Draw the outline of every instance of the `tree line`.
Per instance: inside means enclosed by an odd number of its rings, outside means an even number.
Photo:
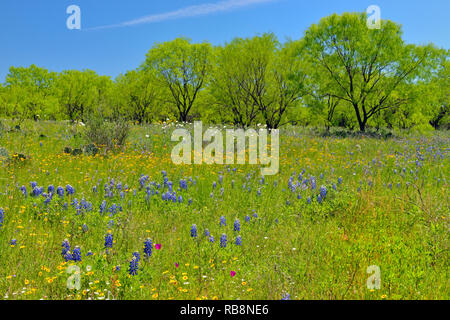
[[[201,120],[210,123],[229,123],[241,127],[248,127],[260,123],[270,128],[278,128],[288,123],[329,127],[337,126],[364,131],[368,128],[449,128],[449,50],[441,49],[432,44],[424,45],[407,44],[403,39],[400,25],[388,20],[382,20],[381,29],[369,29],[366,25],[366,13],[345,13],[331,15],[310,26],[301,39],[280,42],[274,34],[267,33],[249,38],[236,38],[220,47],[206,43],[193,43],[186,37],[156,44],[149,50],[143,63],[135,69],[120,75],[115,79],[100,75],[91,70],[66,70],[58,73],[33,65],[26,67],[11,67],[4,83],[0,85],[0,116],[16,119],[43,119],[84,121],[94,114],[112,120],[123,118],[140,123],[148,123],[170,119],[186,122]]]

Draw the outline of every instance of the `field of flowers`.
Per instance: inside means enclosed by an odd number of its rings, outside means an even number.
[[[449,137],[447,133],[434,133],[428,136],[407,136],[388,139],[320,137],[305,129],[292,127],[280,133],[280,171],[278,175],[261,178],[259,166],[243,165],[206,165],[176,166],[170,161],[172,125],[134,126],[126,145],[115,152],[73,155],[64,152],[65,147],[78,148],[85,144],[80,133],[83,128],[61,123],[27,122],[19,129],[4,130],[0,140],[0,299],[373,299],[449,299],[449,198],[448,194],[449,152]],[[381,288],[371,290],[367,285],[367,268],[374,265],[380,268]]]

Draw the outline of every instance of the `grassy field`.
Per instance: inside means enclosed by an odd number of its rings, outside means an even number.
[[[5,130],[0,139],[0,146],[6,149],[0,168],[0,207],[4,213],[0,229],[0,299],[283,299],[449,299],[449,202],[448,189],[449,157],[449,133],[434,133],[428,136],[407,136],[388,139],[320,137],[305,129],[293,127],[282,131],[280,137],[280,173],[261,179],[259,166],[211,166],[207,165],[177,166],[171,163],[170,152],[175,143],[170,141],[173,125],[133,126],[125,147],[119,151],[106,153],[102,150],[95,156],[65,154],[64,147],[76,148],[87,144],[79,133],[83,128],[61,123],[30,122],[22,125],[21,130]],[[369,289],[367,267],[380,266],[381,289]],[[177,201],[161,199],[170,186],[172,182]],[[317,196],[322,186],[326,187],[326,197],[319,203]],[[69,241],[70,253],[62,254],[64,239]],[[112,234],[112,248],[108,247],[107,234]],[[130,276],[130,263],[138,269]],[[57,187],[63,187],[64,195],[58,195]],[[134,252],[139,252],[139,259],[132,260]],[[33,192],[32,181],[38,185]],[[235,243],[240,235],[241,245]],[[316,187],[311,186],[315,176]]]

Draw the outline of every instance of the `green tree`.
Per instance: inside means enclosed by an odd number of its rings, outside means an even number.
[[[201,91],[207,84],[212,65],[212,48],[209,43],[193,44],[187,38],[178,38],[172,41],[161,43],[150,49],[146,56],[146,60],[142,66],[143,70],[148,72],[152,71],[156,74],[160,84],[170,94],[166,94],[163,102],[175,105],[178,112],[178,120],[183,122],[188,120],[188,116]]]
[[[60,73],[56,83],[56,87],[61,107],[63,112],[71,121],[82,120],[91,113],[96,112],[103,112],[108,108],[107,103],[107,97],[112,84],[112,83],[109,77],[97,75],[94,71],[90,70],[79,71],[77,70],[67,70]]]
[[[155,105],[161,91],[156,81],[156,77],[152,72],[152,70],[147,71],[139,70],[128,71],[125,75],[120,75],[116,80],[117,89],[122,98],[125,110],[124,110],[132,120],[135,120],[141,123],[148,121],[152,121],[156,111]]]
[[[303,95],[304,79],[305,75],[301,70],[301,61],[295,56],[294,43],[289,41],[282,46],[273,34],[263,34],[263,35],[245,39],[237,38],[223,48],[218,49],[217,61],[211,90],[218,104],[232,113],[234,124],[248,128],[260,115],[268,128],[278,128],[288,108],[293,106],[296,101]]]
[[[29,118],[36,120],[43,115],[55,114],[54,106],[56,106],[54,95],[54,86],[56,73],[50,72],[46,69],[32,65],[28,67],[11,67],[5,81],[6,89],[5,94],[9,96],[7,104],[13,109],[12,115],[22,120]]]
[[[425,46],[406,45],[402,39],[400,26],[390,21],[382,20],[381,29],[370,29],[366,27],[367,14],[344,13],[343,15],[334,14],[321,20],[318,24],[313,25],[305,32],[305,50],[301,52],[308,55],[316,63],[316,67],[323,69],[334,83],[334,89],[330,91],[330,95],[348,103],[352,106],[361,131],[365,131],[368,120],[384,109],[396,108],[408,102],[407,98],[398,90],[402,84],[414,82],[432,69],[437,55],[435,47],[431,45]]]

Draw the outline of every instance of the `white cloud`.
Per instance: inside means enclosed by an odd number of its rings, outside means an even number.
[[[164,13],[150,15],[117,24],[102,26],[86,29],[85,30],[103,29],[132,26],[142,24],[155,23],[164,21],[190,17],[203,16],[215,13],[229,11],[243,7],[263,3],[273,2],[277,0],[226,0],[221,2],[196,5],[190,6],[173,11]]]

